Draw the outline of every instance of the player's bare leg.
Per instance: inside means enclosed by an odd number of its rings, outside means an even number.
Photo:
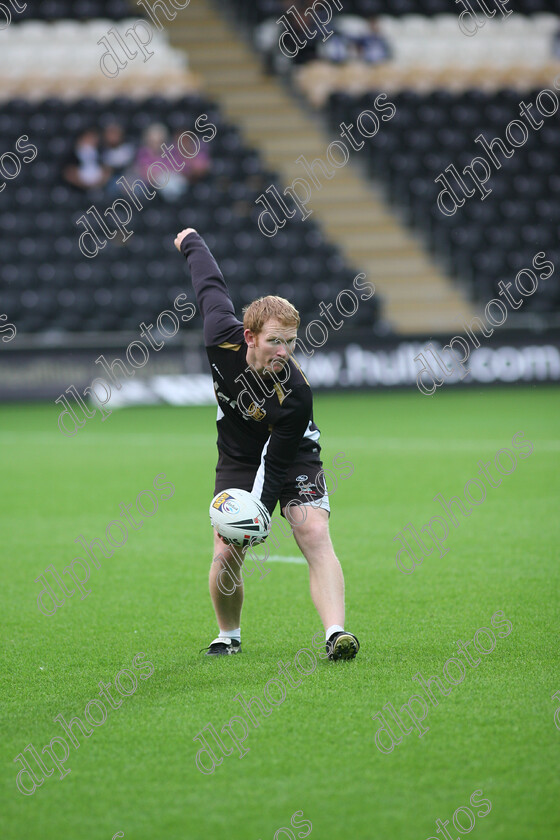
[[[342,569],[333,547],[329,532],[327,511],[307,505],[301,505],[291,513],[294,537],[309,566],[311,596],[328,636],[327,648],[330,658],[354,658],[359,648],[359,643],[353,634],[341,632],[344,627],[345,612],[344,599],[344,581]],[[334,627],[341,628],[331,633],[327,632]]]
[[[291,512],[294,537],[309,566],[311,597],[326,630],[333,625],[344,626],[345,611],[344,604],[344,580],[342,570],[331,541],[328,524],[328,513],[322,509],[315,509],[309,504],[297,508]],[[305,520],[301,522],[304,512],[306,513]]]
[[[238,547],[226,545],[214,532],[214,553],[209,576],[209,588],[220,632],[220,637],[228,638],[230,631],[239,630],[244,594],[244,588],[241,573],[244,551]],[[222,651],[219,647],[216,651],[210,649],[210,653],[219,652],[234,653],[231,649]]]

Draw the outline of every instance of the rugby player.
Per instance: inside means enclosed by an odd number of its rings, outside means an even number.
[[[177,234],[174,245],[187,259],[199,310],[203,316],[204,340],[211,368],[217,401],[218,459],[214,494],[234,486],[246,490],[261,500],[271,515],[279,501],[282,515],[293,525],[294,538],[309,565],[311,597],[326,631],[326,651],[330,659],[353,659],[359,650],[358,638],[344,630],[344,582],[342,570],[333,548],[328,527],[330,507],[323,473],[321,486],[316,482],[322,467],[319,442],[320,432],[313,420],[311,387],[293,356],[300,319],[297,310],[284,298],[272,295],[254,301],[244,309],[243,323],[238,320],[225,282],[216,262],[201,236],[191,227]],[[244,594],[241,571],[245,549],[228,545],[214,532],[214,555],[208,583],[220,633],[206,650],[208,655],[228,655],[241,652],[240,622]],[[220,587],[220,573],[226,568],[236,570],[239,584],[230,595]],[[301,518],[290,512],[294,505],[303,506]],[[261,389],[249,387],[251,382],[262,385]],[[300,479],[307,476],[304,490]]]

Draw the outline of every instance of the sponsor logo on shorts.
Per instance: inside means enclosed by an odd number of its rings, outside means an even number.
[[[316,486],[315,484],[310,482],[304,483],[298,479],[299,495],[307,497],[317,495]]]
[[[308,480],[308,476],[306,475],[299,475],[296,479],[297,482],[303,481],[307,481]]]

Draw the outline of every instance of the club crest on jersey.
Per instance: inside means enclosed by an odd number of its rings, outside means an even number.
[[[213,502],[212,507],[218,510],[222,510],[227,513],[231,514],[235,514],[239,512],[239,506],[235,499],[231,495],[226,492],[222,492]]]
[[[248,408],[248,413],[254,421],[262,421],[266,415],[266,411],[257,406],[253,401]]]

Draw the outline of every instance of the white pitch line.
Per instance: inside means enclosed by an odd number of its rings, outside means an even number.
[[[366,448],[373,452],[393,451],[401,454],[436,452],[441,453],[472,452],[476,453],[483,449],[498,449],[506,445],[509,441],[484,439],[458,440],[450,440],[431,438],[386,438],[346,437],[330,435],[328,439],[329,446],[345,445],[349,454],[353,448]],[[104,432],[103,436],[99,435],[74,438],[81,445],[93,446],[106,445],[122,447],[153,445],[158,433],[135,433],[121,430],[117,433]],[[63,435],[59,432],[0,430],[0,442],[5,444],[25,442],[26,445],[43,445],[63,440]],[[157,442],[162,445],[189,442],[198,446],[206,446],[214,451],[215,439],[207,434],[189,434],[188,429],[183,433],[169,433],[163,430]],[[560,439],[532,439],[535,453],[552,452],[560,452]]]
[[[284,563],[301,564],[305,565],[306,561],[303,557],[299,556],[288,556],[276,555],[272,555],[267,558],[265,562],[277,562]]]
[[[417,438],[413,437],[405,438],[375,438],[353,437],[329,436],[328,441],[329,445],[338,444],[347,446],[348,453],[354,447],[364,447],[374,451],[392,450],[397,452],[422,454],[426,452],[476,452],[485,448],[491,449],[504,447],[508,442],[493,440],[452,440]],[[535,447],[534,452],[550,451],[551,452],[560,451],[560,440],[542,440],[529,438]]]

